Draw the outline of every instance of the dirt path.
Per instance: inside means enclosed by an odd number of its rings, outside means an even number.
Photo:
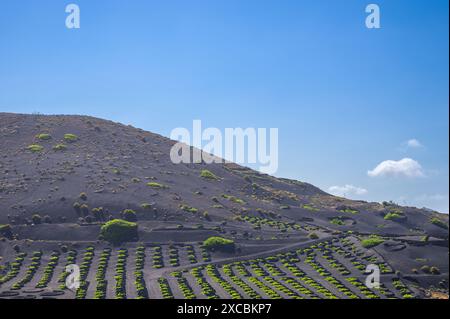
[[[136,250],[134,247],[133,249],[129,248],[128,251],[128,256],[126,262],[126,293],[127,299],[136,299],[137,295],[137,293],[136,288],[134,283],[135,281],[135,275],[134,273],[136,265]]]

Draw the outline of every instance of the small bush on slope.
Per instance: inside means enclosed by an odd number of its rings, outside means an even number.
[[[200,177],[207,179],[213,180],[217,180],[220,178],[218,177],[210,171],[205,169],[206,170],[202,170],[200,174]]]
[[[42,133],[37,135],[36,134],[36,138],[40,140],[47,140],[51,139],[51,135],[50,134]]]
[[[448,229],[448,225],[446,223],[439,219],[435,217],[431,219],[430,222],[435,225],[442,228],[447,229]]]
[[[67,149],[67,146],[63,144],[58,144],[54,146],[53,145],[53,150],[58,151],[63,151]]]
[[[155,182],[151,182],[147,183],[147,186],[149,186],[153,188],[160,189],[162,189],[169,188],[165,185],[163,185],[159,183]]]
[[[32,152],[41,152],[44,148],[40,145],[36,144],[32,144],[27,147],[27,151],[28,150]]]
[[[74,134],[65,134],[64,136],[64,140],[67,142],[74,142],[78,140],[78,136]]]

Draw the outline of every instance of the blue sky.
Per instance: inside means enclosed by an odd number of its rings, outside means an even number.
[[[192,120],[201,119],[205,127],[279,127],[279,169],[276,175],[310,182],[327,191],[331,188],[352,198],[374,201],[393,200],[403,204],[428,207],[448,213],[449,175],[448,24],[448,0],[418,1],[412,0],[376,1],[381,10],[381,29],[370,30],[365,27],[365,7],[372,1],[348,0],[276,1],[272,0],[146,1],[93,0],[53,1],[40,0],[18,1],[9,0],[1,2],[0,19],[0,111],[25,113],[38,112],[50,114],[87,114],[130,124],[168,136],[174,127],[192,127]],[[81,10],[81,28],[76,30],[65,29],[65,5],[77,3]],[[368,176],[379,165],[376,176]],[[407,157],[414,162],[397,162]],[[406,142],[415,138],[420,144],[410,142]]]

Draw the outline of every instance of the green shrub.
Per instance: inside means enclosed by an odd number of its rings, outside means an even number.
[[[235,244],[233,240],[228,239],[220,237],[212,236],[214,237],[210,237],[203,242],[203,247],[208,250],[227,251],[227,252],[234,251],[235,247]]]
[[[354,209],[350,207],[347,207],[347,208],[339,210],[341,212],[343,212],[353,214],[357,214],[360,212],[356,209]]]
[[[47,140],[51,139],[51,135],[46,133],[43,133],[36,135],[36,138],[40,140]]]
[[[448,225],[443,221],[435,217],[433,218],[431,218],[430,222],[435,225],[442,228],[447,229],[448,229]]]
[[[231,201],[238,204],[242,204],[241,205],[245,204],[245,201],[241,199],[234,196],[229,195],[225,194],[223,194],[222,197]]]
[[[184,205],[180,205],[180,208],[185,211],[187,212],[196,213],[198,212],[198,209],[193,207],[191,207],[187,205],[183,204]]]
[[[343,220],[340,218],[334,218],[330,220],[330,223],[336,225],[341,226],[345,224]]]
[[[315,207],[310,204],[305,204],[302,206],[304,210],[305,209],[311,211],[319,211],[319,209]]]
[[[384,242],[384,239],[376,235],[371,235],[370,237],[362,240],[361,243],[363,247],[368,249],[379,245]]]
[[[81,194],[80,192],[79,198],[85,201],[87,200],[87,194],[83,192]]]
[[[398,220],[404,218],[404,215],[401,214],[397,212],[390,212],[388,213],[384,216],[385,221],[386,220]]]
[[[63,144],[58,144],[54,146],[53,145],[53,150],[58,151],[63,151],[67,149],[67,146]]]
[[[219,180],[219,177],[218,177],[210,171],[205,169],[206,170],[202,170],[200,174],[200,177],[207,179],[214,180]]]
[[[105,223],[101,228],[100,233],[101,238],[115,245],[118,245],[124,242],[136,241],[138,237],[138,233],[137,231],[138,227],[137,223],[135,223],[119,219],[115,219]]]
[[[40,152],[44,149],[43,146],[36,144],[32,144],[27,147],[27,151],[28,150],[32,152]]]
[[[159,189],[163,189],[168,188],[168,187],[159,183],[155,182],[150,182],[146,184],[148,185],[146,186],[149,186],[153,188]]]
[[[64,140],[67,142],[74,142],[78,140],[78,136],[74,134],[65,134],[64,136]]]

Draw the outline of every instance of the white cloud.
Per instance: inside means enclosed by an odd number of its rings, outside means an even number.
[[[423,146],[420,141],[417,141],[419,140],[413,138],[413,139],[408,140],[406,143],[406,145],[410,148],[418,148],[423,147]]]
[[[423,171],[422,166],[416,161],[410,158],[404,158],[398,161],[390,160],[383,161],[379,164],[372,170],[368,170],[368,176],[372,177],[385,176],[395,176],[418,177],[424,177],[425,175]]]
[[[337,196],[341,196],[360,195],[364,195],[368,193],[366,189],[347,184],[344,186],[332,186],[328,189],[330,193]]]

